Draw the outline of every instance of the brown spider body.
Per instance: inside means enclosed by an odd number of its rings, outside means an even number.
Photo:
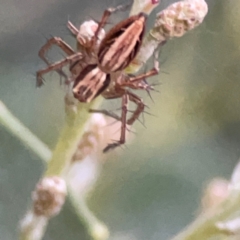
[[[74,82],[73,89],[73,93],[74,97],[78,99],[81,102],[86,102],[86,103],[90,102],[107,88],[111,80],[110,75],[102,71],[98,68],[96,64],[94,65],[87,65],[80,73],[77,77]]]
[[[108,73],[113,72],[119,71],[125,69],[135,57],[139,50],[141,46],[142,41],[145,29],[145,25],[147,17],[144,13],[140,13],[140,14],[132,16],[122,21],[116,25],[109,31],[101,42],[98,52],[97,57],[99,66],[103,71]]]
[[[115,25],[103,38],[102,30],[108,18],[112,12],[122,9],[122,6],[115,9],[109,9],[105,11],[101,21],[93,30],[93,35],[89,37],[83,36],[80,32],[72,23],[68,22],[68,27],[77,40],[77,50],[80,52],[75,52],[72,48],[59,38],[55,37],[51,39],[43,46],[39,52],[39,56],[47,63],[48,67],[37,72],[37,85],[41,87],[42,81],[42,75],[51,71],[56,71],[61,75],[66,77],[63,71],[61,70],[64,65],[69,64],[69,69],[71,73],[71,78],[67,79],[66,83],[73,81],[73,95],[81,102],[90,102],[100,94],[107,99],[122,98],[122,112],[121,117],[104,110],[90,110],[90,112],[101,113],[112,117],[122,122],[120,141],[110,144],[103,150],[105,152],[120,145],[125,143],[126,125],[131,125],[137,120],[139,116],[144,110],[144,104],[141,98],[129,91],[129,89],[143,89],[148,91],[154,88],[145,82],[145,78],[158,74],[158,61],[156,61],[153,69],[146,73],[135,76],[126,75],[123,71],[131,62],[138,52],[141,45],[146,23],[146,15],[142,13],[128,18]],[[65,59],[56,63],[50,64],[46,58],[44,53],[54,44],[58,46],[68,55]],[[127,117],[127,106],[129,101],[133,102],[137,105],[136,109],[128,120]]]
[[[96,60],[98,65],[95,67],[88,65],[83,69],[75,79],[73,87],[73,91],[74,97],[78,99],[81,102],[90,102],[107,88],[110,83],[110,79],[116,79],[116,77],[111,78],[111,73],[119,72],[125,69],[130,63],[139,51],[142,41],[147,17],[145,13],[140,13],[124,20],[115,25],[105,36],[101,42],[97,52]],[[100,30],[105,24],[108,18],[113,11],[117,9],[109,9],[104,12],[101,22],[99,24],[91,41],[94,44],[98,38],[98,34]],[[94,51],[91,51],[92,59],[95,60]],[[82,60],[79,60],[79,64],[81,64]],[[78,39],[78,35],[76,32],[75,34]],[[124,74],[122,72],[118,75]]]

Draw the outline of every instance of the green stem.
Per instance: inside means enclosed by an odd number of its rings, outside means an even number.
[[[222,232],[217,228],[215,224],[218,222],[225,221],[235,213],[240,210],[240,189],[234,189],[225,201],[210,211],[207,212],[201,215],[190,225],[183,231],[172,239],[173,240],[196,240],[209,239],[214,236],[219,236]]]
[[[73,112],[67,112],[66,117],[65,125],[60,136],[57,144],[53,152],[52,157],[49,162],[46,169],[45,176],[61,175],[66,166],[70,163],[71,159],[74,154],[81,139],[84,133],[86,127],[91,116],[88,111],[90,108],[97,109],[103,99],[99,97],[94,101],[89,104],[83,103],[85,104],[78,103],[77,108],[77,113]]]
[[[70,199],[75,209],[75,212],[85,225],[88,230],[90,236],[95,240],[104,240],[108,239],[109,235],[109,233],[108,229],[102,222],[98,220],[94,214],[90,211],[86,203],[85,198],[84,196],[81,197],[77,196],[77,192],[72,189],[70,185],[68,187],[68,191]]]
[[[24,143],[24,145],[30,149],[43,160],[46,161],[51,157],[51,150],[40,140],[27,128],[10,112],[4,104],[0,101],[0,124],[1,124],[11,133]]]

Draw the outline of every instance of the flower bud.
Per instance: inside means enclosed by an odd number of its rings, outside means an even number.
[[[66,189],[66,185],[65,180],[59,177],[53,176],[55,177],[44,177],[37,185],[35,190],[32,194],[33,206],[33,211],[35,215],[48,217],[49,218],[54,216],[58,214],[62,208],[63,204],[64,204],[67,190]]]
[[[96,31],[99,24],[92,20],[88,20],[90,21],[85,21],[84,23],[80,25],[79,32],[77,36],[77,39],[79,43],[83,46],[84,46],[90,42]],[[97,46],[98,46],[103,38],[104,38],[105,34],[105,30],[103,29],[101,29],[98,35]]]
[[[183,36],[185,33],[201,24],[208,11],[208,6],[204,0],[185,0],[183,1],[177,2],[171,5],[159,13],[158,12],[154,27],[151,31],[151,35],[157,40],[162,41],[162,38],[168,39],[170,38]]]
[[[240,236],[240,218],[238,217],[224,222],[218,222],[216,223],[216,227],[223,233],[226,235],[230,235],[231,236],[235,235],[236,238],[232,238],[238,240]]]
[[[49,219],[54,216],[58,214],[62,208],[63,204],[64,204],[67,190],[66,189],[66,185],[65,181],[61,178],[55,176],[53,177],[44,177],[37,185],[35,190],[32,194],[32,198],[33,204],[32,208],[28,211],[24,218],[20,222],[20,231],[21,239],[29,239],[40,240],[43,236]]]
[[[213,179],[208,185],[204,191],[204,193],[202,199],[202,210],[205,211],[214,207],[218,206],[221,202],[225,200],[229,193],[229,183],[227,180],[219,178],[215,178],[217,179]]]
[[[101,152],[103,147],[104,147],[103,143],[103,141],[105,145],[108,139],[107,136],[107,130],[109,130],[105,127],[107,123],[103,115],[101,114],[93,114],[89,121],[89,123],[81,140],[78,145],[78,147],[75,153],[72,158],[73,162],[82,160],[88,156],[95,156]]]

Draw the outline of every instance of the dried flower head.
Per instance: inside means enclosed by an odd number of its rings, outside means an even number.
[[[105,140],[107,133],[106,135],[107,128],[105,127],[107,123],[103,115],[99,114],[93,114],[89,121],[88,125],[84,134],[72,159],[73,162],[82,160],[88,156],[93,154],[95,155],[101,152],[103,145],[103,141],[105,145],[106,140]]]
[[[65,180],[59,177],[54,176],[52,177],[44,177],[37,185],[35,190],[32,194],[33,206],[33,211],[35,215],[40,216],[44,216],[49,218],[54,216],[58,214],[60,211],[65,201],[66,193],[66,191],[67,193]]]
[[[167,39],[174,37],[180,37],[184,35],[188,31],[193,29],[201,24],[208,11],[208,6],[204,0],[185,0],[183,1],[177,2],[171,5],[159,13],[157,15],[155,26],[151,32],[152,36],[156,39],[162,40],[162,36]]]
[[[141,48],[137,56],[131,63],[125,71],[129,73],[133,73],[139,71],[140,69],[148,60],[153,54],[156,49],[163,45],[170,39],[174,37],[181,37],[186,33],[199,25],[204,19],[208,11],[208,6],[204,0],[182,0],[184,1],[177,2],[171,5],[157,14],[155,25],[146,36],[144,40]]]

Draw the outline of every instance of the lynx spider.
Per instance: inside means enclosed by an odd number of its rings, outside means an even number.
[[[65,73],[61,70],[63,66],[70,64],[71,79],[66,82],[73,81],[76,89],[78,76],[87,68],[92,65],[97,65],[98,61],[96,54],[100,44],[98,39],[102,40],[104,34],[103,29],[111,13],[116,11],[122,9],[122,5],[114,9],[110,8],[105,11],[102,18],[95,31],[95,34],[88,39],[81,36],[81,31],[76,28],[69,20],[68,23],[68,27],[71,32],[77,39],[77,53],[66,43],[61,38],[55,37],[49,39],[45,45],[39,50],[39,55],[48,66],[44,69],[37,72],[37,86],[42,86],[42,75],[52,71],[56,71],[62,76],[66,77]],[[107,73],[103,72],[110,80],[110,81],[106,88],[101,92],[97,93],[95,97],[101,94],[106,99],[122,98],[122,112],[120,117],[113,113],[105,110],[94,110],[90,109],[89,111],[93,113],[101,113],[112,117],[121,122],[121,132],[119,141],[107,145],[102,152],[106,152],[125,143],[127,125],[132,125],[139,117],[144,110],[145,105],[140,97],[128,90],[127,88],[138,90],[139,89],[150,91],[154,88],[145,81],[146,78],[152,76],[157,75],[159,71],[158,57],[155,53],[154,66],[150,71],[136,76],[125,74],[122,69],[119,71]],[[64,59],[52,64],[48,61],[45,55],[48,50],[52,45],[56,45],[64,51],[68,56]],[[137,106],[130,117],[127,119],[128,108],[127,107],[129,101],[135,103]],[[84,82],[84,78],[79,81]],[[87,80],[84,84],[88,85]]]

